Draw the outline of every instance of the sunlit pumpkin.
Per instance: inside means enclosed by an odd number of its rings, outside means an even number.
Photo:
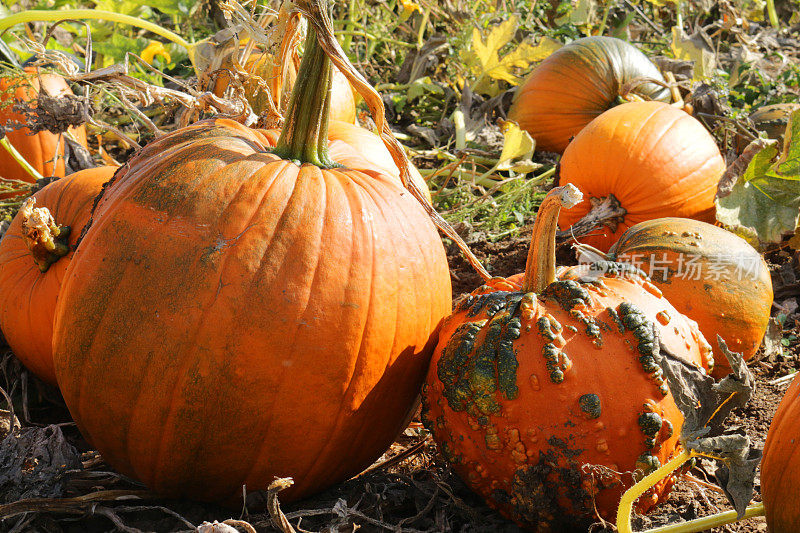
[[[462,301],[444,323],[423,390],[423,421],[432,432],[440,450],[463,480],[493,507],[522,526],[537,531],[585,531],[597,512],[606,519],[613,516],[624,488],[631,485],[633,470],[648,472],[673,456],[683,420],[653,354],[659,350],[659,337],[665,348],[698,366],[710,364],[711,350],[693,322],[679,314],[641,272],[614,262],[566,269],[556,279],[554,234],[560,202],[569,207],[581,199],[573,185],[551,190],[538,213],[525,275],[522,280],[495,278]],[[641,512],[665,497],[673,481],[669,479],[639,502]]]
[[[225,119],[205,121],[160,137],[139,151],[107,186],[68,270],[57,309],[54,356],[59,386],[79,429],[113,467],[162,494],[240,506],[243,484],[250,491],[264,490],[275,476],[291,476],[295,483],[281,500],[297,499],[350,477],[377,459],[400,432],[414,407],[435,341],[432,335],[451,308],[450,276],[441,239],[421,205],[392,177],[367,160],[371,157],[342,142],[329,142],[325,118],[329,106],[330,62],[318,44],[312,26],[283,132],[262,132]]]
[[[765,442],[761,464],[761,489],[767,524],[767,530],[771,533],[794,533],[800,530],[800,456],[798,444],[799,437],[798,424],[800,420],[800,377],[795,377],[780,403],[771,423]]]
[[[0,328],[13,353],[37,376],[52,384],[56,384],[52,358],[53,318],[61,283],[72,255],[72,249],[89,217],[94,200],[105,182],[109,180],[117,168],[106,166],[81,171],[55,181],[33,195],[33,201],[21,209],[0,241]],[[49,227],[41,209],[47,209],[60,230]]]
[[[593,228],[588,235],[576,236],[579,241],[605,251],[631,226],[644,221],[668,216],[692,218],[708,222],[716,220],[714,200],[718,183],[726,167],[715,141],[701,123],[683,111],[660,102],[625,103],[608,111],[591,122],[569,145],[560,162],[560,184],[573,183],[584,193],[585,200],[575,208],[561,213],[558,225],[566,231],[589,213],[593,206],[616,202],[620,216],[607,224]]]
[[[65,152],[64,139],[59,135],[45,130],[31,136],[28,127],[15,128],[15,124],[26,124],[26,117],[12,108],[18,101],[34,107],[37,95],[41,91],[52,97],[58,97],[72,93],[64,78],[53,73],[38,72],[35,67],[26,67],[22,76],[7,76],[0,78],[0,125],[7,129],[6,134],[9,141],[34,169],[46,177],[54,176],[63,177],[65,173],[64,156]],[[0,146],[0,178],[30,182],[34,181],[28,172],[4,149]],[[69,128],[77,142],[85,147],[87,143],[84,126]]]
[[[762,256],[745,241],[734,234],[711,224],[684,218],[663,218],[640,223],[628,229],[609,250],[608,260],[631,262],[641,267],[677,310],[696,321],[705,339],[716,339],[720,334],[730,350],[741,353],[745,360],[752,359],[760,346],[768,325],[773,298],[772,284],[769,269]],[[726,357],[714,345],[715,365],[714,376],[721,377],[730,372]]]
[[[563,152],[571,138],[578,134],[587,124],[602,113],[622,102],[645,99],[669,101],[669,92],[664,86],[643,80],[651,79],[664,82],[663,77],[653,63],[639,50],[627,42],[612,37],[595,36],[579,39],[559,49],[539,64],[517,91],[508,117],[515,121],[536,140],[538,150]]]

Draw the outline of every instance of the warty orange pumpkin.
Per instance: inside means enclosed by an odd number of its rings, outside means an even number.
[[[311,28],[284,128],[274,150],[267,134],[225,119],[200,122],[159,138],[138,152],[107,186],[67,272],[57,310],[54,357],[59,386],[78,427],[112,466],[162,494],[240,505],[243,484],[250,491],[264,490],[275,476],[291,476],[296,484],[281,495],[290,500],[319,491],[360,471],[380,455],[402,429],[415,405],[435,341],[432,335],[451,308],[450,277],[444,249],[435,228],[418,201],[360,153],[343,142],[329,143],[327,130],[331,65]],[[322,30],[333,40],[329,20]]]
[[[13,109],[14,104],[20,101],[31,105],[41,90],[50,96],[57,97],[73,93],[64,79],[56,74],[40,72],[34,67],[25,67],[23,76],[8,76],[0,78],[0,126],[8,128],[6,134],[9,141],[26,160],[41,174],[46,177],[54,176],[63,177],[65,173],[64,155],[65,151],[64,142],[60,135],[45,131],[31,135],[28,127],[14,128],[14,124],[22,124],[26,122],[25,116]],[[32,183],[33,179],[6,150],[0,147],[0,177]],[[87,143],[85,128],[80,126],[69,128],[77,142],[86,147]]]
[[[631,226],[644,221],[667,216],[689,218],[710,222],[715,220],[714,198],[719,180],[727,167],[715,141],[701,123],[683,111],[660,102],[635,102],[620,105],[600,115],[575,137],[561,158],[559,184],[573,183],[584,193],[585,200],[575,208],[561,213],[559,223],[565,237],[574,234],[579,241],[605,251]],[[581,227],[595,214],[605,213],[606,222],[589,224],[587,229]]]
[[[643,99],[669,101],[669,92],[663,85],[645,80],[653,80],[664,83],[664,79],[654,64],[639,50],[625,41],[613,37],[593,36],[577,40],[559,49],[539,64],[517,90],[508,117],[515,121],[536,140],[537,149],[562,153],[572,138],[596,117],[607,110],[623,102]]]
[[[716,339],[719,334],[730,350],[741,353],[745,361],[751,359],[760,347],[768,326],[773,297],[771,278],[768,267],[762,256],[745,241],[736,235],[717,226],[690,219],[669,217],[642,222],[629,228],[609,250],[606,259],[639,265],[677,310],[696,321],[700,330],[706,339]],[[714,345],[714,376],[719,378],[731,372],[726,358]]]
[[[523,281],[495,278],[463,300],[443,325],[423,390],[423,420],[443,453],[460,477],[493,507],[522,526],[535,531],[585,531],[597,512],[606,519],[613,516],[624,488],[630,485],[634,470],[649,472],[672,457],[683,421],[654,356],[662,346],[698,366],[710,365],[711,350],[694,323],[677,312],[641,272],[626,265],[606,262],[562,271],[556,279],[554,238],[559,205],[571,206],[580,201],[580,193],[571,184],[550,191],[538,213]],[[643,512],[665,497],[673,481],[669,478],[638,503]]]
[[[52,353],[53,323],[56,304],[61,284],[72,255],[72,249],[89,217],[95,199],[102,187],[114,174],[116,167],[105,166],[81,171],[50,183],[31,197],[13,220],[0,242],[0,328],[13,353],[37,376],[51,384],[56,384]]]

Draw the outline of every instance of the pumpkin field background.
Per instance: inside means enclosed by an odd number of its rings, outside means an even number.
[[[510,276],[525,270],[532,225],[543,198],[559,178],[561,154],[538,149],[533,138],[508,118],[516,90],[540,63],[570,41],[603,34],[635,44],[666,76],[670,97],[679,97],[711,134],[728,166],[746,151],[770,149],[750,143],[760,136],[781,136],[790,116],[800,117],[800,0],[356,0],[333,3],[332,16],[336,37],[353,65],[381,95],[388,124],[429,187],[432,204],[493,276]],[[280,482],[270,489],[270,498],[240,512],[208,504],[156,497],[139,483],[114,471],[80,434],[57,388],[27,371],[0,336],[0,531],[283,531],[445,531],[522,531],[486,505],[451,470],[417,415],[377,463],[350,480],[308,498],[286,505],[280,503]],[[200,70],[236,68],[219,62],[219,50],[195,44],[214,38],[234,45],[274,23],[280,2],[269,0],[242,2],[175,0],[0,0],[0,19],[35,10],[54,13],[76,9],[112,11],[155,23],[186,40],[183,45],[138,27],[66,14],[64,22],[32,20],[9,27],[0,39],[0,61],[7,76],[14,62],[39,57],[44,68],[66,76],[80,106],[55,110],[49,117],[52,130],[85,125],[88,151],[67,141],[63,152],[68,170],[126,163],[136,151],[164,133],[217,114],[239,115],[248,81],[236,76],[197,77]],[[738,229],[761,252],[769,267],[775,297],[765,340],[749,365],[758,383],[748,406],[734,411],[727,425],[741,427],[760,449],[772,417],[800,362],[800,229],[795,229],[800,208],[800,182],[794,181],[775,205],[734,192],[719,222]],[[636,530],[712,514],[730,507],[713,480],[714,463],[700,458],[652,513],[634,518]],[[453,240],[443,236],[455,302],[482,284],[481,278]],[[26,195],[44,186],[7,178],[0,166],[0,234],[6,231]],[[562,236],[557,253],[558,265],[578,264],[568,236]],[[767,531],[763,517],[723,527],[717,531]],[[355,95],[357,121],[363,126],[375,127],[368,105]],[[796,157],[800,150],[800,127],[796,137],[777,149]],[[591,532],[616,531],[612,524],[598,520]],[[795,213],[793,228],[772,213]],[[758,109],[780,105],[759,123]],[[235,34],[224,29],[236,22],[250,28]],[[771,222],[744,229],[754,218]],[[253,109],[267,123],[274,118]],[[754,501],[760,501],[758,477]]]

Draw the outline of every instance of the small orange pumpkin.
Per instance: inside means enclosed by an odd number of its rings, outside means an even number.
[[[105,166],[81,171],[57,180],[35,193],[14,219],[0,242],[0,328],[13,352],[35,375],[52,384],[56,384],[52,353],[53,323],[56,304],[62,280],[72,256],[72,249],[89,217],[94,200],[104,185],[112,176],[117,167]],[[49,219],[42,209],[46,209],[53,218]],[[53,219],[58,229],[49,223]],[[51,234],[55,230],[59,235]]]
[[[673,456],[683,420],[653,355],[660,345],[655,333],[669,350],[698,366],[711,365],[711,350],[694,323],[675,310],[640,271],[615,263],[565,269],[556,280],[554,235],[559,207],[580,201],[580,194],[571,184],[550,191],[538,213],[522,286],[512,279],[495,278],[463,300],[442,327],[423,391],[423,421],[431,431],[441,451],[464,481],[493,507],[522,526],[538,531],[584,531],[597,513],[611,519],[634,470],[651,471]],[[645,511],[665,497],[673,481],[669,478],[638,504]]]
[[[631,226],[644,221],[668,216],[690,218],[711,222],[715,220],[714,200],[718,182],[727,167],[714,140],[701,123],[683,111],[660,102],[635,102],[620,105],[602,114],[582,130],[567,148],[560,162],[560,184],[575,184],[584,194],[585,200],[575,208],[561,213],[559,225],[568,235],[572,226],[588,215],[595,204],[617,203],[619,215],[615,221],[595,228],[587,235],[576,235],[579,241],[605,251]]]
[[[662,218],[639,223],[628,229],[610,249],[607,258],[612,261],[631,262],[641,266],[677,310],[696,321],[700,330],[706,339],[716,339],[720,334],[730,350],[742,353],[744,360],[752,359],[760,346],[768,326],[773,297],[771,278],[768,267],[762,256],[745,241],[731,232],[710,224],[685,218]],[[727,359],[715,345],[714,350],[716,364],[713,375],[721,378],[730,372]]]
[[[652,79],[663,82],[663,77],[653,63],[639,50],[627,42],[611,37],[593,36],[576,40],[555,52],[539,64],[517,91],[509,113],[509,118],[515,121],[536,140],[537,149],[562,153],[572,138],[597,116],[620,103],[640,99],[669,101],[669,91],[661,85],[650,82],[636,83],[636,80]]]
[[[40,90],[53,97],[73,94],[63,77],[50,73],[41,73],[34,67],[25,67],[23,76],[8,76],[0,78],[0,126],[6,127],[8,140],[39,173],[46,177],[54,176],[63,178],[65,171],[64,157],[65,151],[64,142],[60,135],[45,131],[32,135],[27,127],[14,129],[13,124],[19,123],[24,124],[26,120],[24,115],[13,110],[14,105],[18,100],[28,104],[35,101]],[[33,179],[6,150],[0,147],[0,177],[32,183]],[[76,140],[86,148],[87,144],[85,128],[82,126],[69,128]]]
[[[800,376],[796,376],[784,396],[773,418],[766,438],[761,465],[761,488],[767,523],[767,528],[770,533],[795,533],[800,531],[800,456],[798,444],[798,422],[800,418]]]

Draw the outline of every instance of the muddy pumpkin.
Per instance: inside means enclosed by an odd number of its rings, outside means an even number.
[[[65,143],[61,135],[45,131],[34,134],[26,127],[16,129],[15,125],[27,123],[25,116],[14,109],[14,105],[19,102],[34,106],[38,94],[42,92],[52,97],[59,97],[73,94],[64,78],[55,74],[40,72],[34,67],[25,67],[23,76],[8,76],[0,78],[0,125],[7,128],[6,134],[9,141],[33,168],[46,177],[54,176],[62,178],[65,174]],[[28,172],[4,149],[0,148],[0,177],[8,180],[13,179],[30,183],[34,181]],[[69,129],[78,143],[86,147],[87,143],[85,128],[80,126]]]
[[[677,310],[696,321],[705,339],[716,339],[720,334],[730,350],[741,353],[746,362],[754,356],[761,344],[767,329],[773,298],[771,278],[768,267],[762,256],[750,245],[735,234],[713,225],[690,219],[669,217],[642,222],[628,229],[610,249],[607,258],[613,261],[630,262],[641,267]],[[731,371],[726,359],[716,346],[714,351],[716,364],[713,375],[720,378]]]
[[[569,206],[581,200],[578,191],[570,185],[554,189],[546,198],[537,217],[526,272],[520,285],[516,279],[495,278],[464,299],[443,325],[423,391],[423,421],[431,431],[441,451],[464,481],[493,507],[522,526],[535,531],[584,531],[595,520],[595,510],[606,519],[613,517],[623,490],[632,484],[632,472],[648,472],[673,457],[683,420],[653,355],[663,346],[698,366],[710,365],[711,350],[693,322],[679,314],[641,272],[615,262],[566,270],[556,280],[554,236],[560,201]],[[638,503],[640,512],[648,509],[665,497],[673,481],[669,478]]]
[[[28,199],[14,219],[0,242],[0,328],[13,353],[38,377],[55,386],[56,382],[52,353],[53,323],[56,304],[61,284],[78,238],[90,215],[94,200],[103,186],[114,174],[116,167],[107,166],[80,171],[51,183]]]
[[[450,275],[441,239],[420,203],[391,176],[375,168],[366,155],[341,142],[328,142],[331,66],[311,27],[283,132],[261,132],[224,119],[201,122],[158,138],[136,154],[105,189],[69,268],[58,304],[54,340],[54,362],[61,392],[81,432],[116,470],[135,478],[161,494],[241,506],[242,486],[251,492],[265,489],[275,476],[293,477],[295,484],[281,495],[283,500],[298,499],[354,475],[377,459],[405,426],[414,409],[435,341],[433,334],[451,308]],[[280,134],[277,145],[267,138]]]

